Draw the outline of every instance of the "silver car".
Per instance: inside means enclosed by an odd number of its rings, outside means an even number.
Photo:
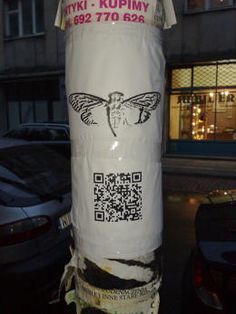
[[[29,303],[40,303],[47,302],[53,299],[58,291],[59,283],[64,267],[70,258],[69,247],[71,243],[70,228],[71,189],[70,166],[69,161],[61,155],[41,145],[24,145],[2,148],[0,150],[0,313],[7,313],[14,300],[14,304],[25,307]]]

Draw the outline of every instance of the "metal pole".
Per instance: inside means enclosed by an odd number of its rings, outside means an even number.
[[[68,283],[73,275],[75,280],[75,299],[77,313],[145,314],[158,313],[159,303],[159,289],[161,282],[162,208],[161,157],[162,119],[165,77],[165,62],[162,50],[162,29],[175,24],[175,17],[171,0],[158,1],[154,0],[139,1],[135,0],[112,0],[84,1],[60,0],[56,25],[66,29],[66,84],[71,132],[72,158],[72,217],[75,248],[71,262],[66,268],[64,279]]]

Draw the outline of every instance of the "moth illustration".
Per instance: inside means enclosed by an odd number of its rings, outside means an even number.
[[[120,92],[115,91],[108,95],[109,100],[108,101],[99,97],[84,93],[76,93],[70,94],[69,98],[69,102],[73,109],[77,112],[81,114],[81,119],[87,126],[98,124],[95,115],[93,114],[96,108],[100,107],[105,109],[109,126],[113,135],[116,137],[117,135],[116,129],[118,129],[121,125],[125,125],[140,124],[144,123],[148,120],[151,115],[151,111],[155,110],[160,102],[161,96],[160,92],[149,92],[137,95],[130,98],[124,100],[124,94]],[[136,121],[130,119],[130,115],[126,115],[128,110],[137,110]]]

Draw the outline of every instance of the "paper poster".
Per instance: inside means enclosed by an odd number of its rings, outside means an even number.
[[[161,250],[154,251],[134,259],[124,260],[114,260],[102,258],[96,258],[92,260],[80,254],[74,254],[70,263],[66,266],[67,272],[66,286],[71,283],[73,275],[75,280],[75,290],[69,291],[66,295],[66,300],[67,304],[76,303],[77,313],[93,313],[97,312],[101,313],[120,314],[154,314],[158,313],[160,298],[158,293],[161,283],[162,275],[161,268]]]
[[[141,28],[137,34],[135,26],[118,25],[107,37],[109,25],[103,24],[98,28],[92,25],[81,32],[73,32],[67,39],[67,54],[66,65],[68,69],[66,79],[71,130],[72,150],[72,166],[73,210],[74,224],[79,230],[78,242],[84,254],[99,254],[106,257],[119,257],[137,256],[155,249],[161,244],[162,222],[162,211],[161,170],[160,157],[161,153],[162,123],[164,75],[164,60],[160,46],[160,34],[154,29]],[[126,51],[126,57],[122,56],[124,47]],[[104,59],[104,50],[109,57]],[[151,71],[155,71],[155,75],[149,76]],[[96,58],[92,57],[96,50]]]
[[[157,313],[159,308],[159,303],[160,303],[158,291],[159,287],[159,282],[155,281],[143,286],[131,289],[117,290],[109,290],[99,289],[90,285],[78,277],[77,281],[77,293],[79,297],[83,301],[79,303],[80,310],[85,309],[92,304],[96,306],[94,308],[98,309],[102,311],[102,313],[107,313],[108,310],[110,314],[122,314],[127,313],[138,314],[136,313],[142,314],[143,313],[148,314]]]
[[[159,295],[158,290],[161,282],[162,206],[162,186],[161,151],[165,74],[165,61],[162,50],[162,29],[169,27],[176,22],[171,0],[80,0],[60,0],[56,24],[66,31],[66,87],[71,133],[72,169],[72,213],[75,247],[73,258],[67,266],[63,277],[67,286],[75,276],[75,297],[70,294],[70,299],[75,300],[77,313],[89,313],[96,310],[100,313],[125,314],[157,314],[159,306]]]
[[[153,25],[163,27],[166,20],[165,2],[153,0],[144,1],[128,0],[91,0],[73,1],[60,1],[57,23],[66,27],[66,88],[68,100],[72,150],[72,193],[73,207],[72,212],[76,246],[83,254],[111,258],[130,258],[143,255],[158,248],[162,241],[162,205],[161,150],[164,90],[165,80],[165,62],[162,50],[161,30]]]

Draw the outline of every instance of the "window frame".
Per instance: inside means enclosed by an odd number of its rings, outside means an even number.
[[[188,1],[190,0],[185,0],[184,5],[184,10],[186,14],[198,13],[205,12],[215,11],[231,9],[236,9],[236,1],[234,0],[228,0],[229,2],[229,4],[221,7],[211,7],[210,0],[203,0],[204,2],[204,8],[202,9],[189,9],[188,6]]]
[[[30,0],[32,3],[31,22],[32,20],[32,33],[28,34],[24,34],[23,25],[23,15],[22,4],[22,0],[16,0],[17,2],[17,9],[13,10],[10,10],[7,1],[4,1],[4,22],[5,26],[4,39],[12,39],[29,37],[42,35],[45,34],[45,31],[37,31],[37,23],[36,4],[36,0]],[[11,35],[10,22],[9,16],[13,14],[17,14],[18,22],[17,20],[18,26],[18,35]]]

